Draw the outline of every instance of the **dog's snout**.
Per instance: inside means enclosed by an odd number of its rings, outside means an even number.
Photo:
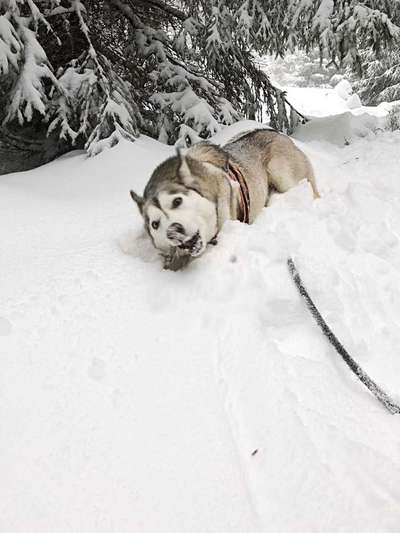
[[[170,239],[174,240],[174,239],[178,240],[182,239],[183,236],[185,236],[185,230],[182,224],[178,223],[173,223],[168,227],[167,234],[168,239]]]

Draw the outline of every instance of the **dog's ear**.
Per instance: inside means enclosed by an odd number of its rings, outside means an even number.
[[[206,165],[209,170],[213,173],[212,166],[218,172],[227,170],[229,163],[229,154],[224,150],[220,146],[212,144],[208,142],[202,142],[195,145],[189,149],[188,156]]]
[[[140,212],[142,215],[143,211],[144,199],[132,190],[130,191],[130,195],[133,200],[136,204],[137,205]]]
[[[190,168],[188,164],[188,162],[180,147],[176,147],[176,151],[178,160],[178,174],[181,178],[186,175],[191,173],[190,172]]]
[[[185,155],[182,154],[179,148],[177,148],[178,166],[178,178],[186,187],[196,188],[198,185],[198,178],[209,176],[220,176],[221,172],[227,170],[229,162],[228,155],[223,153],[216,152],[214,146],[203,143],[202,145],[196,145]]]
[[[181,149],[177,147],[178,169],[177,174],[179,179],[184,185],[188,186],[192,186],[195,181],[192,169],[193,165],[193,161],[187,156],[183,155]]]

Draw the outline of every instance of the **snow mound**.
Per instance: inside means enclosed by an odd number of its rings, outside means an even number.
[[[376,131],[383,127],[386,119],[382,120],[375,116],[365,113],[359,115],[355,115],[350,112],[346,112],[337,115],[333,115],[325,117],[316,117],[305,124],[299,126],[295,133],[295,138],[304,141],[326,141],[341,146],[348,144],[359,137],[373,137]]]
[[[347,103],[348,108],[351,109],[356,109],[362,107],[362,103],[360,97],[359,98],[358,94],[355,93],[348,97],[346,104]]]
[[[346,79],[341,79],[333,89],[325,88],[308,88],[286,87],[288,101],[300,112],[310,118],[338,115],[350,111],[356,114],[363,112],[368,112],[372,109],[372,115],[377,108],[369,108],[363,106],[360,97],[354,93],[350,84]]]
[[[322,531],[398,533],[400,518],[400,418],[389,415],[369,392],[355,379],[317,329],[287,272],[286,259],[291,255],[322,314],[353,356],[387,392],[399,397],[400,293],[400,183],[398,177],[399,132],[355,138],[350,146],[328,143],[342,127],[353,131],[355,117],[348,113],[316,125],[305,126],[299,144],[312,159],[323,198],[314,202],[306,182],[284,195],[276,195],[253,226],[228,222],[219,236],[219,243],[183,272],[166,272],[142,230],[142,221],[128,194],[131,187],[140,193],[155,166],[175,150],[143,136],[133,144],[125,142],[91,160],[78,153],[29,172],[4,176],[0,182],[1,344],[0,418],[1,422],[0,487],[2,498],[0,530],[14,533],[39,532],[244,533],[270,532],[318,533]],[[231,135],[249,123],[225,131]],[[325,129],[327,140],[316,139]]]
[[[351,85],[349,81],[345,79],[342,79],[334,88],[334,92],[341,98],[344,100],[348,100],[351,96],[353,94],[353,90]]]

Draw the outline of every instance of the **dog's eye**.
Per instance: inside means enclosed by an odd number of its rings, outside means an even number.
[[[174,198],[174,199],[172,203],[172,208],[176,208],[180,206],[182,204],[182,200],[183,201],[181,197],[178,197]]]
[[[153,221],[151,224],[152,228],[155,230],[157,230],[159,228],[160,222],[158,219],[157,221]]]

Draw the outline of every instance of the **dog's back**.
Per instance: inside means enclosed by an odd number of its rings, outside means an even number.
[[[312,188],[315,197],[319,197],[312,166],[308,158],[294,143],[288,136],[271,129],[259,129],[242,135],[234,139],[222,148],[241,164],[246,174],[246,179],[250,180],[256,189],[261,177],[264,182],[266,188],[272,185],[278,192],[285,192],[304,179],[308,180]],[[264,206],[257,206],[261,209]]]

